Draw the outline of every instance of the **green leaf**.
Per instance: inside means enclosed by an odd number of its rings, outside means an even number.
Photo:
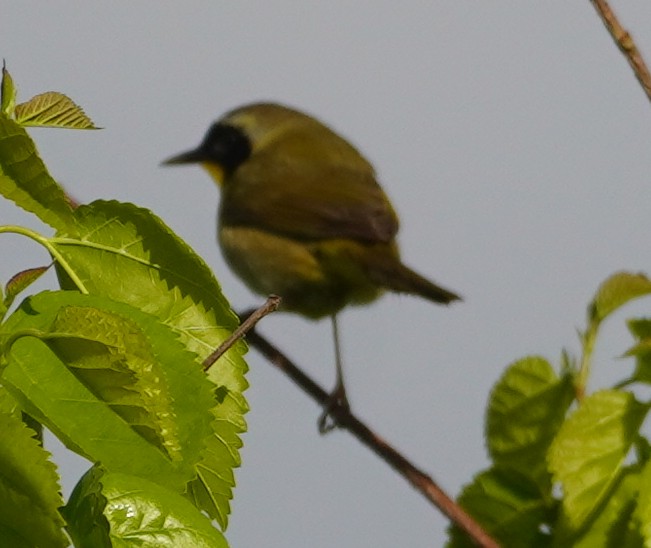
[[[169,491],[151,482],[121,474],[106,474],[102,479],[104,495],[109,499],[105,513],[111,525],[111,536],[114,546],[131,546],[134,538],[140,545],[175,548],[181,546],[191,546],[195,548],[228,548],[226,541],[222,535],[201,512],[183,497]]]
[[[636,486],[639,490],[639,497],[637,506],[634,517],[639,525],[641,534],[644,540],[644,546],[651,546],[651,461],[647,461],[643,469]]]
[[[49,266],[44,266],[28,269],[27,269],[14,275],[7,283],[5,295],[3,303],[7,310],[12,305],[17,295],[28,287],[38,279],[49,269]]]
[[[639,490],[638,485],[640,477],[639,471],[629,468],[623,470],[615,485],[600,507],[593,521],[577,537],[575,531],[566,529],[560,524],[555,529],[553,546],[560,548],[570,546],[577,548],[607,547],[612,548],[636,548],[643,545],[637,525],[632,520],[637,495]]]
[[[67,529],[74,544],[75,548],[113,548],[109,537],[110,529],[109,522],[103,513],[108,501],[102,492],[101,478],[105,471],[96,465],[90,468],[77,484],[74,489],[67,504],[61,511],[67,523]]]
[[[628,327],[634,337],[639,340],[651,338],[651,319],[645,318],[635,318],[637,319],[632,319],[627,322]]]
[[[628,302],[633,299],[651,293],[651,281],[642,273],[635,274],[627,272],[619,272],[614,274],[604,281],[598,289],[589,308],[590,320],[598,324],[602,321],[609,315]]]
[[[158,548],[165,547],[228,548],[223,536],[198,509],[193,506],[183,497],[152,482],[124,474],[106,473],[102,475],[94,468],[73,492],[66,516],[71,525],[71,534],[79,548],[92,548],[107,546],[119,547],[136,546]],[[84,519],[75,519],[76,515],[89,516]],[[99,526],[88,527],[97,519]]]
[[[57,547],[65,547],[69,544],[62,530],[64,523],[57,510],[63,503],[55,467],[49,460],[50,454],[44,450],[32,436],[34,432],[25,426],[15,415],[0,411],[0,437],[3,441],[0,445],[0,469],[2,473],[0,480],[0,542],[3,546],[28,547],[38,546]]]
[[[476,476],[471,484],[465,486],[458,500],[459,504],[481,524],[485,531],[504,546],[518,546],[535,548],[549,545],[549,536],[541,531],[541,525],[548,522],[553,513],[553,507],[548,506],[540,496],[537,486],[515,472],[508,473],[494,468],[485,471]],[[475,546],[461,530],[454,526],[449,529],[450,539],[446,546],[450,548],[462,548]]]
[[[559,379],[552,367],[546,360],[540,357],[528,357],[516,362],[509,367],[492,391],[487,412],[486,435],[488,450],[496,466],[511,468],[538,484],[544,493],[549,493],[551,485],[546,459],[547,450],[563,421],[570,404],[575,396],[571,377],[567,375]]]
[[[15,106],[15,112],[16,122],[23,126],[52,127],[75,129],[97,129],[90,118],[84,113],[83,109],[62,93],[56,92],[48,92],[38,95],[24,103]]]
[[[216,520],[224,530],[227,526],[230,509],[229,501],[232,497],[232,488],[235,484],[233,468],[240,465],[241,461],[239,454],[242,444],[241,440],[236,433],[246,431],[246,424],[241,416],[241,411],[234,400],[227,398],[218,406],[213,409],[215,420],[213,424],[215,434],[207,440],[207,444],[202,455],[202,459],[197,468],[197,478],[188,485],[187,496],[197,507],[207,512],[210,517]]]
[[[6,117],[13,117],[14,113],[16,98],[16,90],[12,78],[6,68],[4,61],[3,60],[2,75],[2,82],[0,86],[0,110]]]
[[[6,198],[13,201],[19,206],[28,211],[35,214],[45,223],[57,229],[63,229],[72,222],[72,209],[62,189],[52,178],[37,153],[35,145],[24,129],[11,119],[0,116],[0,193]]]
[[[635,319],[627,321],[629,329],[633,336],[638,342],[626,352],[624,356],[633,356],[636,360],[636,368],[632,377],[635,381],[647,383],[651,383],[651,319],[641,318],[643,319]]]
[[[647,412],[647,408],[635,400],[633,394],[612,390],[604,390],[590,395],[562,426],[550,449],[549,464],[555,480],[561,483],[564,491],[563,506],[564,516],[570,529],[577,531],[587,523],[617,479],[626,456]]]
[[[146,335],[134,321],[108,311],[87,306],[67,306],[60,309],[51,328],[52,332],[43,337],[45,341],[87,387],[128,423],[137,432],[173,460],[181,458],[181,450],[174,406],[170,396],[166,372],[153,353]],[[198,364],[195,359],[189,357],[182,366],[198,368]]]
[[[11,415],[21,421],[21,412],[19,407],[15,399],[13,398],[2,384],[0,384],[0,412]]]
[[[158,481],[181,493],[196,475],[196,467],[211,429],[212,385],[207,379],[195,355],[186,351],[171,330],[152,316],[125,304],[101,297],[62,291],[42,293],[26,300],[2,327],[9,333],[26,335],[14,341],[7,355],[8,365],[4,374],[5,384],[28,412],[52,430],[69,447],[94,461],[100,461],[110,471],[125,472]]]
[[[0,287],[0,324],[8,311],[8,308],[7,301],[1,286]]]
[[[187,348],[204,359],[228,337],[237,326],[237,319],[221,292],[221,288],[204,262],[158,218],[149,211],[124,203],[99,201],[75,210],[76,224],[74,230],[61,232],[49,242],[55,251],[60,270],[65,270],[62,283],[73,281],[79,289],[126,303],[157,316],[176,333]],[[224,473],[224,458],[232,468],[240,465],[239,449],[241,445],[240,435],[246,428],[244,414],[248,408],[242,393],[248,387],[245,378],[246,364],[242,358],[247,346],[239,342],[209,370],[208,375],[218,391],[226,396],[214,402],[214,434],[203,454],[203,460],[198,469],[199,476],[189,488],[189,496],[225,527],[233,483],[232,472]]]

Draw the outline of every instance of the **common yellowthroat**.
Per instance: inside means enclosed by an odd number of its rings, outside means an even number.
[[[336,318],[338,312],[347,305],[369,303],[386,290],[418,295],[436,303],[446,304],[459,299],[458,295],[431,282],[401,263],[396,238],[399,219],[378,182],[373,167],[351,144],[313,117],[278,104],[256,103],[233,109],[212,125],[198,147],[167,159],[164,165],[200,163],[213,177],[221,189],[218,223],[218,239],[225,259],[238,276],[255,292],[263,295],[276,294],[282,297],[282,308],[315,319],[327,316],[332,317],[337,371],[336,386],[318,426],[323,433],[335,425],[327,419],[333,405],[347,405],[340,354]]]

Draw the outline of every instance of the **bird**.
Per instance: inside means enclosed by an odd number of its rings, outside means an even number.
[[[330,414],[336,405],[349,410],[339,340],[337,314],[347,306],[370,303],[386,291],[416,295],[435,303],[445,305],[461,299],[459,295],[429,280],[401,262],[396,236],[399,228],[398,216],[378,181],[373,166],[352,144],[313,116],[277,103],[259,102],[241,106],[229,111],[212,124],[197,147],[164,160],[163,165],[199,164],[210,174],[220,189],[217,236],[225,261],[253,292],[263,295],[276,294],[282,298],[281,309],[313,319],[331,317],[337,380],[318,423],[320,433],[326,433],[338,425]]]

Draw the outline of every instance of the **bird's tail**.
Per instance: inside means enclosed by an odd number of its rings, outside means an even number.
[[[392,291],[417,295],[436,303],[447,304],[457,300],[462,300],[459,295],[432,282],[398,261],[389,265],[384,264],[373,272],[373,276],[378,284]]]

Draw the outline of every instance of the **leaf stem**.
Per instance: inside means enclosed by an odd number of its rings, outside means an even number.
[[[57,263],[61,266],[80,292],[87,295],[89,292],[81,280],[70,266],[59,253],[54,245],[52,245],[51,240],[30,229],[24,227],[11,225],[0,226],[0,233],[15,233],[29,238],[43,246]]]
[[[39,339],[43,339],[44,333],[42,330],[34,328],[27,328],[18,331],[12,332],[4,341],[1,348],[0,352],[3,356],[7,356],[11,349],[14,343],[18,340],[25,337],[33,337]]]
[[[579,403],[583,400],[585,393],[591,369],[593,352],[600,323],[592,318],[585,333],[582,334],[582,356],[576,380],[575,387],[576,397]]]

